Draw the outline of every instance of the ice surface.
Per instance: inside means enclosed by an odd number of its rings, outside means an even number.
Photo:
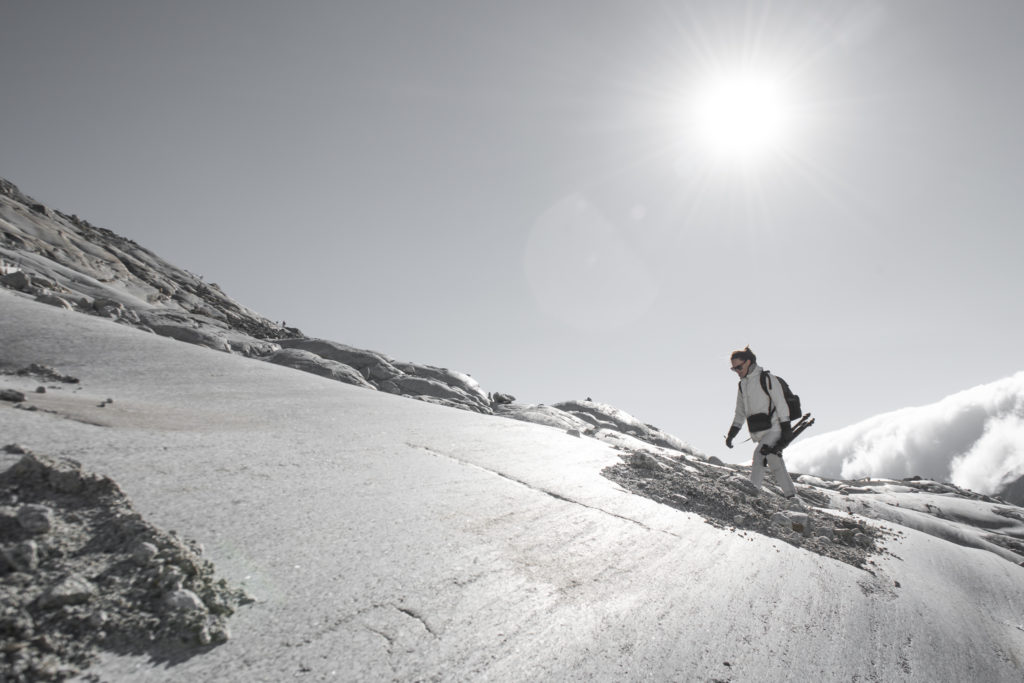
[[[147,521],[199,541],[219,575],[258,598],[231,618],[229,642],[170,665],[141,657],[105,653],[92,671],[105,681],[334,679],[341,680],[1020,680],[1024,647],[1024,568],[1002,556],[902,525],[918,514],[978,535],[997,527],[1020,534],[1018,509],[981,500],[899,490],[900,483],[884,482],[877,493],[841,493],[838,481],[813,490],[860,505],[870,514],[894,510],[884,551],[864,571],[768,537],[707,524],[700,516],[631,494],[600,474],[626,453],[594,438],[576,438],[559,429],[455,410],[362,389],[241,356],[220,353],[0,292],[0,345],[4,370],[40,362],[81,379],[80,385],[27,396],[35,411],[0,403],[0,435],[42,454],[79,459],[89,469],[114,478]],[[921,511],[927,504],[941,507],[945,520]]]

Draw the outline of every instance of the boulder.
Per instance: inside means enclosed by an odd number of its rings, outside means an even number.
[[[37,535],[48,533],[53,527],[55,518],[53,510],[47,506],[39,504],[25,504],[18,509],[17,515],[20,526],[29,533]]]
[[[71,575],[52,586],[39,597],[39,605],[44,608],[52,608],[85,603],[92,599],[97,593],[95,586],[86,579],[78,575]]]
[[[0,276],[0,284],[6,287],[20,291],[26,292],[32,290],[32,279],[30,275],[22,271],[16,271]]]
[[[172,611],[178,612],[197,611],[205,611],[206,607],[197,594],[190,590],[186,589],[178,589],[169,593],[165,598],[165,602],[168,608]]]
[[[29,573],[33,572],[39,567],[39,551],[38,544],[33,540],[27,540],[6,549],[2,549],[2,558],[14,571]]]
[[[0,401],[14,402],[17,403],[24,402],[26,398],[25,394],[17,390],[5,389],[0,391]]]
[[[148,566],[157,558],[159,551],[155,545],[149,542],[142,541],[136,545],[132,552],[132,558],[135,563],[141,566]]]

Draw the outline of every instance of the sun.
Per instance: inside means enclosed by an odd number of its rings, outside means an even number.
[[[760,160],[774,152],[782,151],[789,138],[793,112],[792,102],[781,80],[769,74],[746,70],[716,75],[698,88],[690,104],[690,111],[686,117],[689,136],[718,160],[730,162],[748,163]]]

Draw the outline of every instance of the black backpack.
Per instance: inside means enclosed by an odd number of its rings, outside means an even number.
[[[780,383],[789,411],[790,421],[797,421],[803,414],[799,396],[793,393],[786,381],[780,377],[771,375],[767,370],[762,369],[760,377],[760,381],[762,388],[769,397],[771,402],[771,395],[769,390],[772,377]],[[774,404],[770,410],[774,411]]]

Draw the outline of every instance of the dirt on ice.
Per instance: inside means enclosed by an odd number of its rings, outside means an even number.
[[[29,453],[13,443],[3,450],[21,458],[0,474],[0,669],[2,682],[60,681],[86,670],[100,649],[126,654],[145,654],[158,661],[183,660],[228,640],[227,620],[238,606],[252,601],[246,594],[215,578],[213,565],[202,558],[198,545],[158,529],[142,519],[118,485],[110,478],[85,471],[77,462]]]
[[[828,497],[809,486],[799,486],[797,497],[791,500],[784,498],[779,488],[767,476],[763,491],[757,491],[749,478],[749,468],[707,462],[698,458],[658,456],[641,451],[627,451],[620,454],[623,462],[605,469],[602,474],[630,491],[677,509],[698,514],[711,524],[721,528],[750,531],[779,539],[801,548],[864,569],[872,556],[883,552],[880,542],[885,531],[857,516],[826,509]]]

